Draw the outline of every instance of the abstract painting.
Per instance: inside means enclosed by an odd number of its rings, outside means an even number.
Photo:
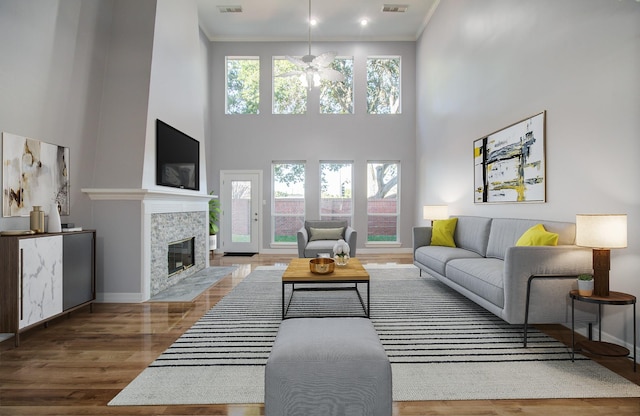
[[[482,203],[541,202],[545,202],[545,111],[474,141],[474,203]]]
[[[28,216],[33,206],[41,206],[46,213],[52,204],[58,202],[61,215],[69,215],[70,206],[69,191],[69,148],[47,143],[37,140],[3,132],[2,136],[3,140],[3,217]]]

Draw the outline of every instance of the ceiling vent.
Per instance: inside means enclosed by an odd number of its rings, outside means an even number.
[[[384,12],[399,13],[403,13],[407,11],[408,7],[408,5],[393,4],[384,4],[383,7],[382,11]]]
[[[217,6],[218,9],[220,13],[242,13],[242,6],[238,5],[234,5],[232,6]]]

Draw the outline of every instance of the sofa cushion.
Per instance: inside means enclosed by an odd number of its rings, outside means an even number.
[[[310,236],[309,241],[324,240],[338,240],[344,238],[344,233],[345,227],[331,228],[320,228],[310,227]]]
[[[415,261],[444,276],[446,264],[453,259],[466,258],[481,258],[481,256],[471,251],[462,249],[442,246],[424,246],[417,249],[414,255]]]
[[[454,236],[457,247],[472,251],[482,256],[486,255],[488,241],[489,237],[490,227],[492,220],[491,218],[471,216],[458,216],[458,219]]]
[[[492,258],[488,259],[484,258],[464,258],[451,260],[446,266],[446,277],[450,280],[497,306],[503,309],[504,305],[504,261]]]
[[[437,246],[456,247],[454,239],[454,234],[456,227],[457,222],[457,218],[452,218],[445,220],[437,220],[433,222],[432,236],[430,245]]]
[[[559,235],[556,233],[552,233],[545,230],[543,224],[538,224],[528,229],[516,242],[516,246],[553,246],[557,245]]]

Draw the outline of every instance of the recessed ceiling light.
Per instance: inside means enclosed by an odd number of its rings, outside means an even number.
[[[366,26],[368,24],[368,20],[364,18],[360,20],[360,25],[362,26]]]
[[[311,26],[316,26],[318,22],[317,21],[315,18],[312,18],[309,22]]]

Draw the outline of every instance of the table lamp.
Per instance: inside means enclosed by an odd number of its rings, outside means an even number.
[[[448,206],[444,205],[424,205],[423,208],[423,219],[434,221],[435,220],[443,220],[449,218],[448,213]]]
[[[594,292],[594,296],[609,296],[610,249],[615,248],[623,248],[627,247],[627,214],[578,214],[576,217],[576,245],[580,246],[593,248]]]

